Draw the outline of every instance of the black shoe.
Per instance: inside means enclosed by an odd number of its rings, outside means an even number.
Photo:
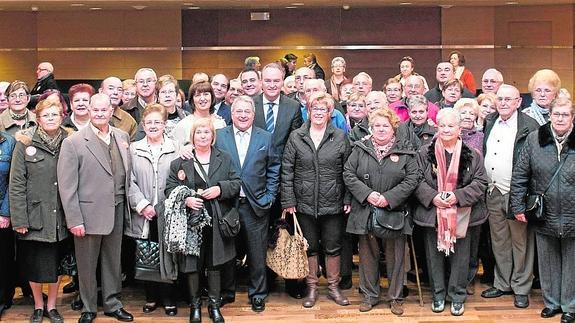
[[[30,318],[30,323],[41,323],[43,320],[43,309],[34,309],[34,310]]]
[[[44,316],[48,318],[49,318],[51,323],[63,323],[64,321],[63,317],[60,314],[56,309],[51,309],[53,310],[45,311],[44,312]]]
[[[97,315],[97,313],[89,312],[83,312],[81,315],[81,316],[78,321],[78,323],[92,323],[95,319]]]
[[[231,296],[227,295],[221,297],[221,304],[220,306],[222,307],[227,304],[230,304],[235,302],[235,296]]]
[[[265,309],[265,302],[263,298],[261,298],[255,297],[257,298],[253,298],[251,302],[251,307],[254,312],[263,312]]]
[[[514,306],[518,308],[527,308],[529,305],[529,300],[528,295],[522,295],[516,294],[514,297]]]
[[[74,298],[72,302],[71,301],[71,306],[72,310],[77,311],[83,310],[82,309],[84,304],[79,293],[74,297]]]
[[[78,285],[75,280],[73,280],[67,284],[63,287],[63,293],[65,294],[69,294],[78,291]]]
[[[350,275],[344,275],[346,276],[342,276],[340,281],[339,284],[339,288],[342,290],[347,290],[352,288],[352,276]]]
[[[220,304],[219,299],[209,298],[208,307],[208,312],[209,316],[213,323],[225,323],[224,317],[222,315],[220,311]]]
[[[481,293],[481,297],[486,298],[496,298],[505,295],[509,295],[513,293],[511,292],[505,292],[494,287],[488,288],[490,289],[485,290]]]
[[[541,317],[544,318],[549,318],[553,317],[557,314],[561,313],[563,311],[559,308],[557,309],[553,309],[545,307],[541,312]]]
[[[190,308],[190,313],[189,322],[192,323],[201,323],[201,299],[200,297],[192,299],[192,300]]]
[[[147,314],[151,313],[157,309],[157,303],[148,303],[144,305],[142,311],[143,309],[143,313]]]
[[[164,306],[164,310],[166,315],[171,316],[176,316],[178,311],[176,306]]]
[[[131,314],[122,308],[110,313],[103,313],[107,316],[113,317],[120,321],[126,322],[130,322],[133,321],[134,318],[133,318],[132,314]]]
[[[563,314],[561,318],[561,323],[571,323],[575,322],[575,313],[563,313]]]

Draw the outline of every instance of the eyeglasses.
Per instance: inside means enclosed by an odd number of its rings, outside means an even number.
[[[147,120],[149,121],[144,121],[144,123],[146,126],[150,126],[154,125],[156,126],[165,124],[164,123],[164,121],[154,120]]]
[[[141,85],[148,84],[155,84],[156,82],[157,81],[153,79],[149,79],[143,80],[145,79],[141,79],[137,80],[137,83]]]
[[[50,119],[60,117],[61,115],[57,113],[46,113],[48,114],[44,114],[40,115],[40,118],[47,120]]]
[[[161,94],[164,95],[172,95],[176,93],[176,91],[174,90],[163,90],[158,92]]]
[[[555,118],[559,119],[562,118],[566,118],[566,119],[571,117],[573,115],[569,113],[562,113],[554,112],[550,114]]]
[[[28,96],[28,94],[27,93],[23,93],[15,94],[17,93],[13,93],[9,95],[10,100],[11,99],[15,99],[17,98],[22,99]]]
[[[317,112],[324,113],[328,112],[328,109],[326,108],[313,107],[312,109],[311,107],[311,111],[313,112]]]
[[[502,102],[509,103],[511,102],[519,99],[518,97],[514,98],[504,97],[498,97],[496,98],[498,102]]]

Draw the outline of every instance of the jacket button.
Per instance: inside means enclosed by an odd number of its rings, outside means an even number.
[[[56,213],[58,211],[55,209],[54,208],[53,213]]]
[[[55,187],[57,184],[57,182],[54,182]]]

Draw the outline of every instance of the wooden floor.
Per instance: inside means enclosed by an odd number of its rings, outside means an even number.
[[[275,323],[334,322],[431,322],[510,322],[517,323],[540,322],[560,322],[560,315],[550,319],[543,319],[539,317],[543,304],[540,290],[534,290],[530,298],[531,304],[528,309],[518,309],[513,306],[513,296],[505,296],[495,299],[482,299],[479,292],[489,287],[478,283],[475,286],[476,294],[469,297],[465,305],[465,314],[460,317],[451,316],[448,303],[444,312],[439,314],[431,312],[430,307],[431,298],[428,286],[423,286],[424,307],[420,307],[417,295],[417,286],[409,281],[410,294],[405,301],[405,314],[399,317],[392,314],[387,303],[383,301],[370,312],[361,313],[357,310],[362,296],[357,291],[358,281],[357,272],[354,272],[354,289],[343,291],[349,297],[352,304],[346,307],[338,306],[326,298],[327,292],[326,281],[322,278],[320,282],[320,300],[313,309],[306,309],[301,306],[301,300],[292,299],[285,294],[281,283],[278,284],[278,290],[272,292],[268,298],[265,312],[257,314],[251,311],[245,288],[240,287],[235,303],[226,305],[221,311],[228,323],[239,322]],[[151,314],[143,314],[141,309],[144,302],[143,291],[137,287],[124,288],[123,295],[125,308],[135,316],[135,322],[188,322],[189,310],[183,302],[178,304],[179,314],[175,317],[164,316],[163,308],[159,308]],[[33,307],[22,298],[18,296],[13,307],[4,313],[2,322],[28,322]],[[76,322],[81,313],[70,310],[71,295],[60,295],[58,302],[58,309],[67,322]],[[117,322],[117,320],[104,316],[100,308],[96,322]],[[203,322],[210,322],[204,305],[202,312]],[[382,286],[387,283],[382,279]],[[50,322],[45,317],[44,322]]]

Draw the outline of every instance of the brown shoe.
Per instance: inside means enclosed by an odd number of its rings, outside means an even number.
[[[362,312],[367,312],[371,310],[372,308],[378,304],[378,301],[373,301],[368,297],[364,297],[361,303],[360,302],[359,311]]]
[[[403,302],[398,300],[392,300],[390,304],[390,308],[392,313],[399,316],[400,314],[401,316],[404,312],[403,307]]]

